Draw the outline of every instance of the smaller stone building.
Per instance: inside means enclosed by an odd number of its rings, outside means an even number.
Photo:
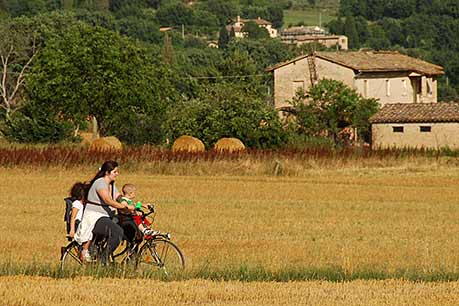
[[[443,102],[439,103],[404,103],[388,104],[384,105],[378,113],[369,119],[372,127],[372,148],[422,148],[437,149],[447,147],[451,149],[459,149],[459,103],[450,103]]]
[[[287,28],[280,32],[281,41],[287,44],[293,44],[298,46],[303,44],[312,43],[317,43],[329,48],[335,47],[340,50],[348,50],[348,38],[343,35],[331,35],[324,29],[320,27],[316,26],[296,26],[294,27]]]

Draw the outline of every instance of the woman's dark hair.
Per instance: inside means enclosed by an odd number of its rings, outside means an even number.
[[[89,191],[90,188],[96,180],[100,178],[105,176],[106,172],[110,172],[114,170],[117,166],[118,168],[118,163],[115,161],[109,160],[104,162],[95,176],[90,182],[85,194],[85,198],[87,198]]]
[[[74,184],[71,189],[70,194],[71,197],[76,200],[81,200],[86,198],[86,190],[88,186],[84,183],[82,182],[78,182]]]

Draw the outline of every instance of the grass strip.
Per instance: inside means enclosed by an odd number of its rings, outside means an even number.
[[[170,281],[197,279],[203,279],[217,281],[267,282],[315,281],[314,280],[337,282],[342,282],[358,280],[385,280],[394,279],[418,282],[442,282],[459,281],[459,273],[448,271],[423,271],[415,269],[402,269],[390,272],[368,269],[357,269],[351,272],[339,267],[295,267],[274,271],[270,271],[260,266],[249,266],[244,264],[237,266],[227,266],[220,270],[185,271],[179,275],[167,276],[161,271],[153,270],[148,273],[140,273],[131,266],[122,265],[108,266],[93,265],[77,269],[61,271],[58,264],[43,264],[35,263],[23,264],[7,262],[0,264],[0,276],[41,276],[59,279],[64,278],[89,277],[98,278],[110,278],[133,279],[137,278]]]

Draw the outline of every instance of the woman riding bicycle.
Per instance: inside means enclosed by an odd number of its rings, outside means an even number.
[[[89,244],[87,242],[92,240],[94,236],[107,238],[107,246],[102,255],[102,262],[107,262],[108,258],[118,246],[123,238],[123,229],[110,218],[114,215],[114,209],[127,209],[134,211],[135,207],[129,205],[125,202],[118,203],[116,200],[120,195],[114,183],[119,173],[117,161],[105,161],[97,174],[91,181],[89,185],[90,187],[86,196],[87,201],[82,220],[74,239],[80,244],[85,243],[83,252],[88,251]]]

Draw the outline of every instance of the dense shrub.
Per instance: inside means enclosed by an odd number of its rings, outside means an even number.
[[[13,114],[9,120],[6,120],[2,131],[4,135],[8,140],[23,143],[56,143],[68,139],[72,137],[73,126],[70,122],[61,120],[54,114],[47,109],[41,109],[30,106],[23,112],[17,112]]]

